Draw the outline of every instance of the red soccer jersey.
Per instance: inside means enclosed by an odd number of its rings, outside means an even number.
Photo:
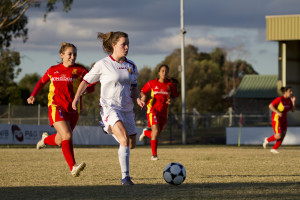
[[[177,90],[176,85],[171,82],[171,81],[167,79],[162,83],[157,80],[159,79],[153,79],[155,80],[151,80],[145,84],[141,90],[141,92],[142,92],[146,94],[151,91],[151,98],[148,100],[147,105],[147,113],[155,113],[155,114],[167,117],[168,111],[168,104],[166,103],[168,98],[173,98],[178,97],[178,93]]]
[[[63,109],[67,112],[73,111],[72,106],[72,102],[75,96],[74,90],[76,89],[82,80],[84,75],[88,73],[87,69],[81,65],[77,64],[71,65],[73,66],[65,67],[61,62],[60,64],[50,67],[44,75],[39,81],[31,95],[35,97],[37,94],[47,82],[51,81],[49,88],[48,101],[48,106],[52,105],[56,105]]]
[[[276,109],[282,113],[282,117],[279,117],[277,113],[273,112],[272,117],[272,121],[279,119],[281,121],[283,121],[287,119],[287,113],[292,107],[292,100],[291,102],[290,98],[285,98],[284,96],[280,96],[273,100],[271,103]]]

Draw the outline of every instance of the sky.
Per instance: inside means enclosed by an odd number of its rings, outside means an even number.
[[[26,13],[28,20],[28,39],[24,44],[20,38],[13,41],[11,48],[21,53],[22,58],[20,67],[22,71],[15,81],[21,80],[25,74],[37,73],[42,76],[49,67],[60,62],[59,49],[62,42],[74,43],[77,48],[77,62],[89,66],[93,63],[107,56],[102,49],[102,44],[97,38],[97,32],[122,31],[128,33],[130,42],[130,50],[127,57],[135,62],[139,69],[145,66],[154,67],[161,62],[176,49],[180,48],[181,43],[180,34],[180,0],[84,0],[74,0],[71,10],[67,13],[61,11],[59,3],[57,10],[49,14],[45,22],[43,18],[44,8],[30,8]],[[227,59],[232,61],[236,59],[242,59],[250,63],[259,74],[278,74],[278,68],[277,60],[278,54],[278,42],[266,40],[266,16],[273,15],[281,15],[300,14],[300,0],[184,0],[184,27],[186,31],[185,38],[185,45],[192,44],[201,52],[210,52],[217,47],[227,49]]]

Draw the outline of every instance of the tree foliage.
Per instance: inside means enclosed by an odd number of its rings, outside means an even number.
[[[19,52],[12,51],[9,49],[11,42],[14,38],[22,38],[25,43],[27,36],[28,30],[26,26],[28,21],[27,20],[27,16],[25,14],[29,7],[41,7],[45,4],[45,12],[44,19],[46,19],[47,14],[55,10],[58,3],[62,3],[62,9],[66,12],[70,10],[73,0],[49,0],[45,1],[39,0],[1,0],[0,3],[0,104],[25,104],[23,98],[27,96],[28,97],[29,90],[22,84],[20,88],[13,80],[17,77],[21,70],[18,66],[20,65],[20,56]],[[42,105],[44,105],[45,99],[38,99]],[[30,77],[25,77],[25,79],[29,78]]]
[[[44,4],[46,4],[45,7],[46,8],[44,18],[46,19],[48,13],[55,10],[58,3],[62,3],[62,9],[66,12],[70,10],[73,0],[47,0],[46,2],[41,0],[1,0],[0,3],[0,49],[7,48],[9,47],[11,42],[13,38],[22,38],[24,42],[27,40],[27,36],[28,30],[26,26],[28,21],[25,14],[29,7],[40,7]]]
[[[191,112],[194,108],[203,113],[225,111],[230,106],[232,106],[232,96],[240,82],[245,74],[257,74],[251,65],[245,61],[241,60],[231,61],[226,61],[226,51],[220,48],[215,48],[211,53],[198,52],[198,49],[192,45],[185,46],[185,69],[186,91],[186,104],[187,112]],[[148,72],[139,74],[138,85],[143,86],[145,81],[147,81],[156,77],[158,72],[158,67],[162,64],[167,64],[170,69],[169,76],[175,78],[180,81],[177,87],[178,90],[181,94],[181,77],[180,66],[181,62],[180,58],[180,49],[176,49],[153,69],[150,77],[149,69],[141,69],[140,72],[144,72],[144,70]],[[179,96],[172,106],[173,112],[181,112],[181,99]]]
[[[11,101],[9,100],[12,95],[13,97],[13,94],[11,93],[18,92],[16,89],[11,89],[16,87],[17,86],[13,81],[20,71],[20,69],[16,68],[20,63],[20,56],[18,52],[16,52],[8,50],[0,50],[0,57],[1,55],[0,64],[0,104],[6,104]],[[13,100],[15,103],[15,99],[10,99]],[[16,98],[19,96],[15,96]]]

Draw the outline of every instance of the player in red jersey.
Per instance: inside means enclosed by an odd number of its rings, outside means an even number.
[[[167,79],[169,68],[167,65],[161,65],[158,72],[159,78],[150,81],[145,84],[141,90],[141,94],[140,92],[142,102],[145,102],[147,93],[151,91],[151,97],[147,103],[147,111],[148,127],[144,129],[142,133],[139,138],[140,141],[144,140],[145,136],[150,138],[152,153],[151,160],[159,160],[157,154],[157,150],[158,138],[166,123],[168,114],[168,106],[174,98],[178,97],[178,94],[176,86],[177,80],[173,79]]]
[[[77,55],[77,49],[73,44],[67,43],[62,43],[60,50],[60,55],[62,59],[62,63],[49,68],[42,78],[37,83],[31,95],[27,100],[28,104],[33,104],[36,96],[46,83],[50,81],[48,98],[49,118],[51,127],[52,125],[56,129],[57,133],[48,136],[47,132],[42,134],[42,139],[37,144],[37,149],[45,148],[46,144],[54,146],[61,146],[63,154],[71,170],[71,174],[75,177],[79,176],[81,171],[84,169],[86,164],[83,162],[77,165],[75,161],[72,138],[72,132],[78,120],[78,112],[72,108],[72,102],[74,98],[74,87],[78,86],[84,75],[88,73],[87,69],[81,65],[75,63]],[[87,91],[88,92],[94,92],[94,85],[91,85]]]
[[[265,138],[263,145],[264,148],[266,148],[268,143],[276,140],[276,142],[271,150],[271,152],[276,154],[280,153],[276,150],[280,147],[286,134],[287,128],[287,112],[291,110],[293,112],[295,109],[295,103],[296,97],[293,96],[293,93],[290,86],[287,87],[282,87],[281,90],[283,94],[283,96],[278,97],[269,104],[269,108],[273,111],[272,118],[272,126],[275,133],[275,134],[268,138]]]

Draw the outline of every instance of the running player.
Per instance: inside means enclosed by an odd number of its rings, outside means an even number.
[[[172,102],[174,98],[178,97],[178,94],[176,86],[177,80],[173,79],[168,79],[169,66],[165,65],[160,65],[158,74],[159,78],[150,81],[145,84],[141,90],[141,94],[140,92],[142,102],[146,102],[146,94],[151,91],[151,97],[147,103],[147,111],[148,127],[144,129],[142,133],[139,138],[140,142],[144,140],[145,136],[150,138],[151,147],[152,151],[152,155],[151,160],[159,160],[157,153],[158,138],[165,125],[167,120],[168,110],[168,105]]]
[[[90,83],[94,83],[100,81],[101,87],[101,92],[100,102],[101,110],[100,114],[102,119],[103,119],[104,131],[113,136],[120,143],[118,153],[122,176],[121,183],[123,185],[134,185],[129,174],[129,158],[130,152],[129,148],[135,148],[136,142],[136,134],[137,134],[134,117],[133,106],[134,106],[132,98],[142,107],[144,106],[138,96],[137,83],[138,70],[134,63],[126,58],[129,48],[129,43],[128,34],[123,32],[111,32],[107,33],[98,33],[98,39],[102,40],[103,50],[109,55],[95,63],[95,64],[88,74],[84,76],[83,80],[80,84],[72,104],[73,108],[76,109],[78,101],[85,89]]]
[[[81,171],[85,168],[86,164],[83,162],[79,164],[76,164],[74,154],[72,138],[72,132],[78,120],[78,112],[72,109],[72,101],[74,97],[74,87],[78,86],[84,75],[88,73],[87,69],[81,65],[75,63],[77,55],[77,49],[72,43],[61,43],[60,54],[62,61],[60,64],[50,67],[41,79],[37,83],[31,95],[27,100],[28,104],[33,104],[36,96],[46,83],[50,81],[48,100],[49,115],[50,125],[56,129],[57,133],[48,136],[48,134],[44,132],[42,135],[42,139],[37,143],[37,149],[45,148],[47,143],[47,145],[57,146],[61,146],[63,154],[71,171],[71,174],[75,177],[79,176]],[[87,92],[94,92],[94,86],[92,85],[88,88]]]
[[[283,96],[278,97],[270,103],[269,107],[272,112],[273,110],[272,119],[272,126],[275,133],[275,134],[268,138],[265,138],[263,145],[263,148],[266,148],[268,143],[276,140],[276,142],[271,150],[272,153],[276,154],[280,153],[277,150],[281,145],[283,141],[286,134],[287,128],[287,112],[291,110],[293,112],[295,109],[295,103],[296,97],[293,96],[293,91],[292,93],[291,87],[282,87],[281,90],[283,94]]]

